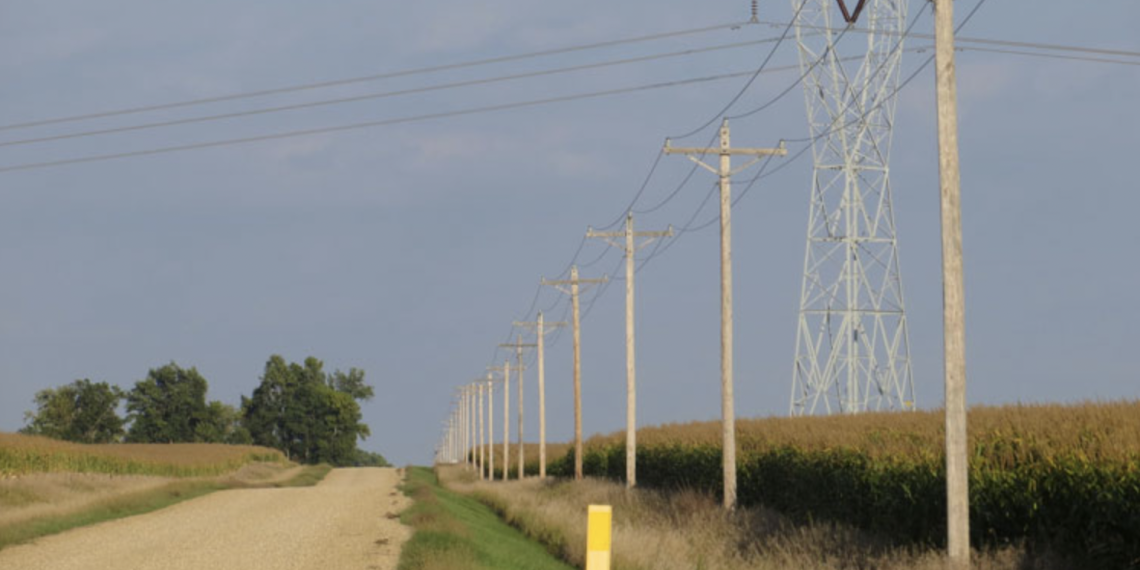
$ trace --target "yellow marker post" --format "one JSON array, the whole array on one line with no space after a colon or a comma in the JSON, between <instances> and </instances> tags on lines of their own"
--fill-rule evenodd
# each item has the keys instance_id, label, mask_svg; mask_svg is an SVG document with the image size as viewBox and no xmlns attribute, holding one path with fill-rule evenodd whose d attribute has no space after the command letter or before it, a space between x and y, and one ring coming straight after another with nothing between
<instances>
[{"instance_id":1,"label":"yellow marker post","mask_svg":"<svg viewBox=\"0 0 1140 570\"><path fill-rule=\"evenodd\" d=\"M612 507L608 505L589 505L588 510L588 532L586 566L586 570L609 570L611 559L611 543Z\"/></svg>"}]
</instances>

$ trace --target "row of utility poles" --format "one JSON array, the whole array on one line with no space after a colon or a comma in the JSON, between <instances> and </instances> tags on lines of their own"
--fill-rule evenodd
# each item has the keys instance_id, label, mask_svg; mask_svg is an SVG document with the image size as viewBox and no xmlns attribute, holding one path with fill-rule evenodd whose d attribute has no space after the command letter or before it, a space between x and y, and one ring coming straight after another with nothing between
<instances>
[{"instance_id":1,"label":"row of utility poles","mask_svg":"<svg viewBox=\"0 0 1140 570\"><path fill-rule=\"evenodd\" d=\"M967 481L963 275L957 123L952 0L935 0L937 114L938 121L943 273L945 417L946 428L948 553L952 568L965 568L969 559L968 496ZM736 457L733 390L733 316L731 240L731 177L767 157L786 156L786 148L732 148L727 118L720 127L719 146L710 148L672 147L667 139L663 153L684 155L719 177L720 198L721 316L721 373L724 507L732 510L736 504ZM490 367L486 378L459 388L458 404L445 424L445 436L437 450L438 461L461 462L487 480L494 477L494 452L483 453L494 445L493 414L494 383L503 383L503 465L501 479L509 478L509 401L511 362L508 358L502 367ZM636 385L634 327L634 281L636 252L654 240L673 236L672 230L636 233L629 213L623 231L603 232L587 231L587 238L598 238L623 251L626 264L626 369L627 373L626 486L636 485ZM536 341L527 345L520 336L515 343L500 345L515 349L519 404L518 415L518 478L524 478L523 411L523 348L537 348L539 404L539 477L546 477L546 433L544 339L548 332L567 323L546 323L540 311L536 321L514 323L534 331ZM541 280L570 296L572 313L573 354L575 479L582 479L581 364L579 297L583 288L603 283L608 279L581 279L576 266L571 267L569 280ZM487 397L488 431L482 421L484 393ZM734 169L731 163L732 156L752 157ZM707 164L702 157L715 155L720 159L716 165Z\"/></svg>"}]
</instances>

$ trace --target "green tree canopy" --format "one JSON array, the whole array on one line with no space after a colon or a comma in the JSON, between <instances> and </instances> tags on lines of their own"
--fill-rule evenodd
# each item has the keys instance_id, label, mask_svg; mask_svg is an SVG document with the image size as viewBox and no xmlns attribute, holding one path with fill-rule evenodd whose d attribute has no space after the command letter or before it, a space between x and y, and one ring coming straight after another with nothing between
<instances>
[{"instance_id":1,"label":"green tree canopy","mask_svg":"<svg viewBox=\"0 0 1140 570\"><path fill-rule=\"evenodd\" d=\"M127 395L127 407L131 422L126 441L142 443L168 443L209 441L211 416L205 397L209 385L195 368L184 369L172 362L164 366L149 371L146 379L139 381Z\"/></svg>"},{"instance_id":2,"label":"green tree canopy","mask_svg":"<svg viewBox=\"0 0 1140 570\"><path fill-rule=\"evenodd\" d=\"M249 398L242 398L242 413L244 424L254 443L279 449L292 459L307 463L326 462L335 465L351 465L355 458L357 440L371 435L368 426L361 422L362 416L357 399L365 400L372 397L373 389L364 382L364 371L353 368L346 374L339 371L325 374L321 360L309 356L303 364L287 363L280 355L272 355L266 365L260 384Z\"/></svg>"},{"instance_id":3,"label":"green tree canopy","mask_svg":"<svg viewBox=\"0 0 1140 570\"><path fill-rule=\"evenodd\" d=\"M120 389L105 382L94 383L87 379L81 379L55 389L45 389L36 393L34 399L38 411L25 413L28 425L20 431L24 433L83 443L106 443L118 440L123 434L124 421L116 412L123 395Z\"/></svg>"},{"instance_id":4,"label":"green tree canopy","mask_svg":"<svg viewBox=\"0 0 1140 570\"><path fill-rule=\"evenodd\" d=\"M207 404L205 419L195 427L196 441L210 443L241 444L248 444L252 441L249 432L241 423L241 414L234 406L218 401L211 401Z\"/></svg>"}]
</instances>

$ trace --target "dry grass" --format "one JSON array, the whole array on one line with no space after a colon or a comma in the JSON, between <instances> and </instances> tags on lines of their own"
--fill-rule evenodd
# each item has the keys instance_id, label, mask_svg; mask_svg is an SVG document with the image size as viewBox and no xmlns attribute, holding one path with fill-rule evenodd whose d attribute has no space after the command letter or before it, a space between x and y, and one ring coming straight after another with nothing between
<instances>
[{"instance_id":1,"label":"dry grass","mask_svg":"<svg viewBox=\"0 0 1140 570\"><path fill-rule=\"evenodd\" d=\"M95 505L105 503L127 495L149 492L171 484L178 479L170 477L135 475L118 475L98 473L74 473L59 472L32 474L0 480L0 529L38 519L74 514ZM216 478L217 482L228 488L272 486L283 483L298 475L303 467L284 464L257 463L247 465L236 471Z\"/></svg>"},{"instance_id":2,"label":"dry grass","mask_svg":"<svg viewBox=\"0 0 1140 570\"><path fill-rule=\"evenodd\" d=\"M156 489L169 483L171 478L151 476L119 476L103 474L47 473L0 481L0 528L44 517L65 515L76 512L92 504L125 494Z\"/></svg>"},{"instance_id":3,"label":"dry grass","mask_svg":"<svg viewBox=\"0 0 1140 570\"><path fill-rule=\"evenodd\" d=\"M461 468L440 467L439 475L448 488L476 496L496 509L512 524L533 538L560 552L568 562L581 567L584 561L586 512L588 504L608 504L614 506L613 549L614 568L621 570L691 570L695 568L723 570L765 569L827 569L940 570L944 567L940 552L926 548L892 546L885 541L838 524L793 525L775 513L754 507L726 513L712 497L691 491L664 493L639 489L630 492L617 483L590 479L577 483L568 481L479 482ZM1019 548L1008 548L975 554L973 568L981 570L1044 570L1062 567L1044 557L1033 557Z\"/></svg>"},{"instance_id":4,"label":"dry grass","mask_svg":"<svg viewBox=\"0 0 1140 570\"><path fill-rule=\"evenodd\" d=\"M80 444L55 440L43 437L6 433L0 433L0 479L34 473L66 472L172 476L178 477L197 476L213 476L234 471L249 463L258 461L285 462L285 457L277 450L254 446L236 446L217 444Z\"/></svg>"}]
</instances>

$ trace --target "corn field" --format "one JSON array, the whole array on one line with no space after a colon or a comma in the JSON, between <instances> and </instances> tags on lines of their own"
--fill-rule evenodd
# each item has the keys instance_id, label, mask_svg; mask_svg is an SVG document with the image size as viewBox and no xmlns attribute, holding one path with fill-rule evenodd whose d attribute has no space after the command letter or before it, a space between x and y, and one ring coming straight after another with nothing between
<instances>
[{"instance_id":1,"label":"corn field","mask_svg":"<svg viewBox=\"0 0 1140 570\"><path fill-rule=\"evenodd\" d=\"M974 547L1020 543L1053 549L1100 567L1140 567L1140 401L1073 405L978 407L969 412L971 534ZM944 540L946 508L942 416L941 411L750 420L738 421L738 491L741 504L771 507L797 520L836 520L877 532L901 542L938 545ZM638 430L638 484L658 488L693 488L716 494L722 486L719 422L668 425ZM583 460L586 474L620 480L625 474L624 432L590 439ZM574 472L572 449L547 469L552 475L569 476Z\"/></svg>"},{"instance_id":2,"label":"corn field","mask_svg":"<svg viewBox=\"0 0 1140 570\"><path fill-rule=\"evenodd\" d=\"M5 433L0 433L0 477L18 476L32 473L61 472L172 476L177 477L212 476L233 471L248 463L258 461L285 462L286 458L277 450L254 446L234 446L218 444L106 444L92 445L71 443L42 437Z\"/></svg>"}]
</instances>

